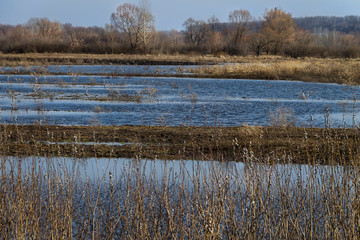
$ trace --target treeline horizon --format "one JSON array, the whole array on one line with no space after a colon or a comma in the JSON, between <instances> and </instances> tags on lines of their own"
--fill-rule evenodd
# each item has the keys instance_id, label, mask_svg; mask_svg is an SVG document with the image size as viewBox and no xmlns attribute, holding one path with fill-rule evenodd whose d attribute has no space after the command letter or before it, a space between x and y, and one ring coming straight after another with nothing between
<instances>
[{"instance_id":1,"label":"treeline horizon","mask_svg":"<svg viewBox=\"0 0 360 240\"><path fill-rule=\"evenodd\" d=\"M291 14L281 9L277 8L266 10L262 19L256 19L246 10L241 9L230 12L227 22L220 22L218 18L214 16L206 20L198 20L191 18L184 20L183 30L157 31L154 26L154 18L149 7L142 2L138 5L127 3L121 5L111 14L110 21L103 27L76 27L69 23L64 24L44 18L30 18L27 23L16 25L6 25L0 24L0 52L7 53L79 53L112 54L202 54L225 55L280 55L294 57L329 57L356 58L360 56L360 16L333 17L320 16L310 17L292 18Z\"/></svg>"}]
</instances>

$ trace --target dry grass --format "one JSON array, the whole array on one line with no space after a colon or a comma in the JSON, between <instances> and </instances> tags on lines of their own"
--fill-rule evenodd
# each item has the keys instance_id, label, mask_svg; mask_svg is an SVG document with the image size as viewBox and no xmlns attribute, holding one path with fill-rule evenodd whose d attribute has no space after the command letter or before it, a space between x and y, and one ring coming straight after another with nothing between
<instances>
[{"instance_id":1,"label":"dry grass","mask_svg":"<svg viewBox=\"0 0 360 240\"><path fill-rule=\"evenodd\" d=\"M312 58L296 59L273 56L249 57L226 56L196 55L128 55L72 54L0 54L0 66L19 66L42 65L61 65L65 64L78 65L111 64L152 65L206 65L190 70L198 77L221 78L259 79L278 80L295 80L315 82L329 82L345 84L360 84L360 61L357 59L330 59ZM187 77L180 72L179 76Z\"/></svg>"},{"instance_id":2,"label":"dry grass","mask_svg":"<svg viewBox=\"0 0 360 240\"><path fill-rule=\"evenodd\" d=\"M360 230L360 167L360 129L327 129L280 127L267 128L244 126L240 128L180 127L80 127L0 125L0 238L5 239L307 239L358 239ZM256 69L269 68L261 74L269 73L280 78L279 72L283 74L298 74L306 70L311 71L306 76L326 74L344 75L350 84L357 81L357 61L349 61L347 72L345 61L325 60L318 65L295 60L285 63L290 60L266 59L266 64L223 66L218 69L228 69L235 77L243 66L250 71L246 74L254 73ZM83 178L68 167L65 159L59 163L54 157L63 155L80 162L87 161L82 157L93 156L119 157L125 153L134 160L115 173L110 170L94 179ZM138 160L149 158L207 159L209 164L194 165L194 170L183 168L178 172L171 168L164 168L160 179L158 169L150 163L147 170L143 165L138 165ZM123 142L137 143L126 146L81 145L77 142ZM232 161L244 161L244 169L235 168ZM146 94L156 97L156 91L150 89ZM66 145L52 143L71 142ZM302 166L293 163L308 164Z\"/></svg>"},{"instance_id":3,"label":"dry grass","mask_svg":"<svg viewBox=\"0 0 360 240\"><path fill-rule=\"evenodd\" d=\"M255 163L251 151L243 151L244 156L247 160L243 170L230 164L226 166L213 162L207 165L195 164L195 171L183 167L177 173L170 167L159 172L150 162L147 170L151 174L145 174L145 168L134 160L132 164L123 166L121 171L113 172L90 179L83 178L68 168L65 162L59 165L55 160L49 157L44 160L1 157L0 206L0 239L200 239L357 239L360 228L359 173L359 166L341 167L326 167L310 166L305 169L298 166L259 165ZM21 165L22 162L31 162L28 166ZM43 166L43 161L47 161L47 167L38 167ZM159 180L158 175L164 176Z\"/></svg>"},{"instance_id":4,"label":"dry grass","mask_svg":"<svg viewBox=\"0 0 360 240\"><path fill-rule=\"evenodd\" d=\"M258 79L281 80L297 80L315 82L331 82L345 84L360 84L360 62L356 60L328 59L255 59L247 62L228 65L208 66L193 69L193 72L205 76L228 78Z\"/></svg>"},{"instance_id":5,"label":"dry grass","mask_svg":"<svg viewBox=\"0 0 360 240\"><path fill-rule=\"evenodd\" d=\"M295 124L296 121L294 113L292 109L287 108L283 106L277 108L273 111L270 111L269 114L269 122L271 126L278 127L293 127L297 124Z\"/></svg>"},{"instance_id":6,"label":"dry grass","mask_svg":"<svg viewBox=\"0 0 360 240\"><path fill-rule=\"evenodd\" d=\"M224 239L357 239L360 228L360 174L359 170L360 156L359 131L355 129L327 129L267 128L244 126L240 128L152 127L78 127L1 125L0 184L0 239ZM89 141L96 142L110 141L117 142L122 137L140 142L154 143L149 151L161 148L165 158L173 149L168 143L173 143L184 158L188 156L197 157L199 152L207 162L194 163L193 169L187 169L184 164L177 172L170 166L159 171L152 160L142 166L138 161L145 158L147 150L146 144L139 144L132 161L114 171L105 168L106 173L92 179L68 166L66 161L75 161L86 164L86 159L80 157L85 148L79 142ZM54 158L63 150L53 142L70 141L71 158ZM244 169L231 162L221 163L214 160L224 160L228 154L244 162ZM307 165L294 165L295 160L290 153L297 150L303 153L294 156L305 156ZM90 150L98 154L105 147L89 145ZM110 146L111 157L115 156L117 146ZM326 162L333 165L319 166L314 163ZM13 158L6 155L9 150L13 150ZM51 146L45 153L42 148L47 145ZM278 165L279 159L288 165ZM281 142L285 148L277 149ZM265 148L272 151L265 155ZM205 145L212 145L211 151ZM347 164L338 165L342 161Z\"/></svg>"},{"instance_id":7,"label":"dry grass","mask_svg":"<svg viewBox=\"0 0 360 240\"><path fill-rule=\"evenodd\" d=\"M111 64L127 64L150 65L194 65L212 63L222 62L226 59L222 58L209 56L171 55L140 55L118 54L111 55L107 54L63 54L57 53L39 54L35 53L19 54L0 54L0 66L18 66L41 65L45 65L49 64L56 65L65 65L63 64L78 65Z\"/></svg>"}]
</instances>

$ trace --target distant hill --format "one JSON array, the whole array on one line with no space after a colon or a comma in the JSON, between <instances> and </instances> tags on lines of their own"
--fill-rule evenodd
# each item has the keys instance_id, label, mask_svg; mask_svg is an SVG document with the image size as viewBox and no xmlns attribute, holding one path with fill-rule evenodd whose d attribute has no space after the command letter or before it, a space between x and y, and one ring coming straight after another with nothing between
<instances>
[{"instance_id":1,"label":"distant hill","mask_svg":"<svg viewBox=\"0 0 360 240\"><path fill-rule=\"evenodd\" d=\"M327 16L315 16L311 17L302 17L294 18L295 23L302 29L312 31L310 32L316 33L336 30L337 31L347 33L352 33L356 32L360 33L360 16L347 16L343 17ZM261 25L263 21L257 21L259 20L248 23L251 31L258 31L261 29ZM228 22L224 22L226 23L221 23L216 25L215 29L219 31L223 31L225 27L226 28L231 28L231 24Z\"/></svg>"},{"instance_id":2,"label":"distant hill","mask_svg":"<svg viewBox=\"0 0 360 240\"><path fill-rule=\"evenodd\" d=\"M334 30L346 33L356 32L360 32L360 16L347 16L343 17L327 16L315 16L313 17L306 17L294 18L297 25L305 30L309 30L313 32L326 31L332 31Z\"/></svg>"}]
</instances>

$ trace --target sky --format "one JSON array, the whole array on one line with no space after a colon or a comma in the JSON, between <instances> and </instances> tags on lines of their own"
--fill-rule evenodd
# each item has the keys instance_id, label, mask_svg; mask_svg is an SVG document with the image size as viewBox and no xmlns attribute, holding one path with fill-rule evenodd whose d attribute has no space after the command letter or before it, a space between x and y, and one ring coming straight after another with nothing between
<instances>
[{"instance_id":1,"label":"sky","mask_svg":"<svg viewBox=\"0 0 360 240\"><path fill-rule=\"evenodd\" d=\"M182 25L187 18L191 17L197 20L206 20L215 15L222 22L226 22L231 11L238 9L244 9L250 11L251 15L258 19L263 15L266 9L270 9L276 7L283 9L294 17L315 16L335 16L360 15L360 0L258 0L149 0L151 5L151 10L155 18L155 26L157 30L183 29ZM53 21L58 21L62 23L70 23L74 26L96 26L103 27L110 22L110 14L115 11L117 6L127 2L138 4L139 0L0 0L0 24L9 24L13 25L26 23L31 18L40 18L45 17Z\"/></svg>"}]
</instances>

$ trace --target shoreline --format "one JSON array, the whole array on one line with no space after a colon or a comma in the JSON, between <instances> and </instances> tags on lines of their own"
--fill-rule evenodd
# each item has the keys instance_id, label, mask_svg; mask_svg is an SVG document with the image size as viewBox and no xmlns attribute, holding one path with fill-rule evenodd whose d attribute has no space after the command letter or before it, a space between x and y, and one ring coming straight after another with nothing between
<instances>
[{"instance_id":1,"label":"shoreline","mask_svg":"<svg viewBox=\"0 0 360 240\"><path fill-rule=\"evenodd\" d=\"M115 54L79 54L45 53L41 54L37 53L15 54L0 54L0 66L29 66L30 64L35 65L192 65L213 64L218 62L218 58L214 57L189 56L183 55L137 55Z\"/></svg>"},{"instance_id":2,"label":"shoreline","mask_svg":"<svg viewBox=\"0 0 360 240\"><path fill-rule=\"evenodd\" d=\"M149 77L174 77L185 78L238 79L271 80L298 81L324 83L334 83L350 85L356 85L360 84L360 59L332 59L312 58L296 59L281 57L270 56L250 57L220 56L221 57L207 56L165 55L124 55L74 54L0 54L0 66L7 67L21 66L25 67L32 66L57 65L153 65L158 66L162 65L171 66L175 66L179 65L186 66L193 65L198 67L187 70L192 75L180 74L119 74L115 73L103 74L90 74L82 73L82 75L120 76ZM12 71L3 71L1 75L31 74L31 71L24 71L20 72ZM50 73L47 75L64 75L64 73Z\"/></svg>"},{"instance_id":3,"label":"shoreline","mask_svg":"<svg viewBox=\"0 0 360 240\"><path fill-rule=\"evenodd\" d=\"M136 158L174 160L178 159L191 160L237 161L244 162L251 161L271 164L280 163L307 164L342 165L350 165L357 164L360 156L360 131L356 129L332 129L285 127L258 127L252 126L230 127L192 127L188 126L178 127L144 126L67 126L45 125L0 125L1 139L3 143L0 147L2 154L6 156L53 156L86 158L90 157L105 158Z\"/></svg>"}]
</instances>

